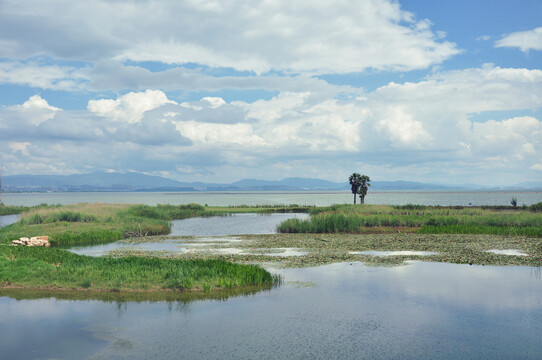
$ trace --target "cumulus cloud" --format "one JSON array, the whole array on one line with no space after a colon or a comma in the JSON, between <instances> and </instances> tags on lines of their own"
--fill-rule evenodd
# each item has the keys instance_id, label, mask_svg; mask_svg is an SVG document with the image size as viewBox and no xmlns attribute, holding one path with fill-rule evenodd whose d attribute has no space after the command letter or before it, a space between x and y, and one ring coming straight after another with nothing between
<instances>
[{"instance_id":1,"label":"cumulus cloud","mask_svg":"<svg viewBox=\"0 0 542 360\"><path fill-rule=\"evenodd\" d=\"M27 125L32 126L37 126L45 121L54 117L57 112L61 111L62 109L49 105L47 101L38 95L35 95L30 97L27 101L20 105L11 106L4 109L0 116L0 128L10 128L13 126L23 126Z\"/></svg>"},{"instance_id":2,"label":"cumulus cloud","mask_svg":"<svg viewBox=\"0 0 542 360\"><path fill-rule=\"evenodd\" d=\"M89 101L87 111L67 111L50 106L43 97L33 96L23 104L0 109L0 150L5 151L4 161L6 165L21 161L30 163L65 164L66 169L130 169L192 176L191 180L211 178L219 172L232 182L254 170L268 177L306 176L314 171L330 175L325 177L340 180L353 165L362 166L378 174L392 174L394 169L419 180L438 169L445 182L468 173L500 174L504 171L513 172L537 171L542 157L542 118L520 114L525 111L542 107L542 100L536 94L542 93L542 72L538 70L509 69L486 65L479 68L436 73L419 82L392 83L357 97L337 98L319 97L308 91L283 91L268 100L259 100L251 103L238 101L228 102L219 97L203 97L198 101L174 102L159 90L131 92L116 98ZM478 121L476 115L498 110L515 111L520 115Z\"/></svg>"},{"instance_id":3,"label":"cumulus cloud","mask_svg":"<svg viewBox=\"0 0 542 360\"><path fill-rule=\"evenodd\" d=\"M47 6L38 1L24 2L5 0L0 9L0 44L4 44L2 57L16 59L45 55L53 58L79 60L94 62L104 60L156 61L175 64L194 63L215 67L224 67L261 73L273 70L310 74L358 72L367 69L408 70L425 68L440 63L459 52L455 44L443 40L444 32L433 32L429 21L416 19L413 14L403 10L397 2L389 0L375 0L327 2L295 2L281 0L270 2L252 1L217 4L213 1L167 1L158 3L150 0L131 3L96 0L81 2L57 1Z\"/></svg>"},{"instance_id":4,"label":"cumulus cloud","mask_svg":"<svg viewBox=\"0 0 542 360\"><path fill-rule=\"evenodd\" d=\"M515 47L519 48L522 52L527 52L530 50L542 50L542 27L539 27L532 30L512 33L505 36L501 39L495 42L495 47Z\"/></svg>"},{"instance_id":5,"label":"cumulus cloud","mask_svg":"<svg viewBox=\"0 0 542 360\"><path fill-rule=\"evenodd\" d=\"M87 107L88 111L101 116L107 117L115 121L121 121L131 123L139 123L146 111L152 110L165 104L175 104L175 102L168 99L165 93L159 90L148 90L144 92L131 92L114 100L110 99L90 100Z\"/></svg>"},{"instance_id":6,"label":"cumulus cloud","mask_svg":"<svg viewBox=\"0 0 542 360\"><path fill-rule=\"evenodd\" d=\"M485 156L501 156L502 161L521 160L525 158L539 155L542 150L542 122L532 116L510 118L500 121L491 120L483 123L474 123L472 129L471 136L473 137L470 143L477 148L478 152Z\"/></svg>"},{"instance_id":7,"label":"cumulus cloud","mask_svg":"<svg viewBox=\"0 0 542 360\"><path fill-rule=\"evenodd\" d=\"M407 113L400 107L390 106L387 110L387 115L375 123L375 128L389 138L392 147L397 148L430 148L432 144L433 138L424 128L422 122L414 119L412 114Z\"/></svg>"}]
</instances>

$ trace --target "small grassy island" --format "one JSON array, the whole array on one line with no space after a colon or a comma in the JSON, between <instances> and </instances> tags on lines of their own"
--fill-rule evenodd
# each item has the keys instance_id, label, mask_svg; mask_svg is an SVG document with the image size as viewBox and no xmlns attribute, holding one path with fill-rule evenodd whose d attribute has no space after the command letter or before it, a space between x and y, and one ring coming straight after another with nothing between
<instances>
[{"instance_id":1,"label":"small grassy island","mask_svg":"<svg viewBox=\"0 0 542 360\"><path fill-rule=\"evenodd\" d=\"M27 209L4 207L3 214L15 213L11 210L24 210L19 222L0 229L0 287L56 289L86 289L100 291L156 291L168 289L179 290L213 290L247 286L266 286L275 284L279 279L257 265L236 264L217 259L178 260L136 257L126 257L118 258L81 256L56 247L69 245L106 243L126 238L134 238L169 233L171 220L203 215L211 215L216 213L205 211L204 207L195 204L176 206L167 205L154 207L141 205L79 204L63 206L39 206ZM46 235L50 238L52 248L16 246L11 245L12 240L22 237Z\"/></svg>"},{"instance_id":2,"label":"small grassy island","mask_svg":"<svg viewBox=\"0 0 542 360\"><path fill-rule=\"evenodd\" d=\"M284 266L307 266L346 261L360 261L379 264L399 264L409 259L485 265L515 265L540 266L542 255L542 203L527 207L459 207L348 205L325 207L278 206L204 207L196 204L147 206L143 205L79 204L62 206L40 205L32 208L0 206L1 215L21 213L21 219L16 223L0 229L0 288L48 289L121 292L149 292L179 290L207 291L258 286L269 287L280 282L279 278L253 263L275 263ZM171 220L200 216L224 215L243 212L309 212L312 216L308 220L291 219L284 222L278 227L279 234L239 236L240 242L235 245L246 253L195 252L168 254L148 252L119 252L101 257L82 256L63 250L63 246L106 243L124 239L133 243L164 241L162 236L170 232ZM11 246L12 239L48 235L51 248L39 247ZM381 257L366 255L365 251L402 251L432 252L426 256L412 254ZM267 255L274 249L297 249L304 252L303 256L280 257ZM513 249L524 252L526 256L509 256L487 251L494 249L498 250ZM184 237L182 242L189 244L196 239Z\"/></svg>"}]
</instances>

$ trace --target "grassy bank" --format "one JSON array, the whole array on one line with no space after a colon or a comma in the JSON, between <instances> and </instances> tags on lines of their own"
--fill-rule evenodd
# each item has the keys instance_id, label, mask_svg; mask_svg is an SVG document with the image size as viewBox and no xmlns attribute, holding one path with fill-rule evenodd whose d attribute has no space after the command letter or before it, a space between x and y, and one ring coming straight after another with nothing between
<instances>
[{"instance_id":1,"label":"grassy bank","mask_svg":"<svg viewBox=\"0 0 542 360\"><path fill-rule=\"evenodd\" d=\"M194 204L176 206L170 205L147 206L143 205L79 204L63 206L41 206L25 209L18 223L0 229L0 287L11 288L69 289L123 292L137 291L144 292L168 289L212 291L216 289L236 289L256 286L269 287L280 281L264 270L251 264L270 262L288 266L310 266L343 261L359 261L382 264L396 264L408 259L487 265L524 265L539 266L542 255L542 206L538 204L528 208L500 207L496 208L407 206L343 205L328 207L276 206L236 207L211 207ZM179 254L129 251L112 256L96 258L77 255L54 247L67 245L101 243L123 239L143 241L160 241L160 237L147 237L151 235L163 235L170 232L171 220L200 216L226 215L239 212L299 212L310 211L311 218L304 221L296 219L286 221L279 227L282 234L242 237L242 241L233 244L242 251L233 253L214 251L234 246L230 243L198 243L195 251ZM14 247L9 245L12 239L48 234L53 248ZM432 251L438 254L426 256L417 255L377 257L359 253L368 250L387 250ZM493 249L514 249L523 251L529 256L509 256L486 252ZM290 248L304 251L305 255L283 257L270 255ZM198 239L182 238L183 247Z\"/></svg>"},{"instance_id":2,"label":"grassy bank","mask_svg":"<svg viewBox=\"0 0 542 360\"><path fill-rule=\"evenodd\" d=\"M483 234L516 235L535 237L542 237L542 216L539 210L540 206L537 204L530 207L522 208L505 207L495 208L451 207L437 207L408 205L404 206L352 205L340 205L329 207L312 209L311 218L306 220L292 219L285 221L278 227L278 231L284 233L365 233L369 231L380 232L381 229L397 228L409 232L432 233Z\"/></svg>"},{"instance_id":3,"label":"grassy bank","mask_svg":"<svg viewBox=\"0 0 542 360\"><path fill-rule=\"evenodd\" d=\"M23 212L28 210L28 207L22 206L8 206L1 203L0 204L0 216L8 215L12 215L19 214Z\"/></svg>"},{"instance_id":4,"label":"grassy bank","mask_svg":"<svg viewBox=\"0 0 542 360\"><path fill-rule=\"evenodd\" d=\"M219 260L170 260L151 258L131 257L121 258L89 257L77 255L61 249L29 247L15 247L7 245L0 245L0 284L4 287L18 287L56 289L84 289L114 291L153 291L166 289L183 290L191 290L195 289L209 291L216 289L230 289L235 287L261 285L270 285L277 281L272 275L258 266L234 264Z\"/></svg>"},{"instance_id":5,"label":"grassy bank","mask_svg":"<svg viewBox=\"0 0 542 360\"><path fill-rule=\"evenodd\" d=\"M52 246L80 244L88 244L105 243L125 238L166 234L170 232L170 221L185 218L202 215L205 211L201 205L193 204L176 206L168 205L159 205L155 207L142 205L92 204L76 204L63 206L41 206L25 209L19 222L6 228L0 230L0 243L7 243L14 239L42 235L49 235Z\"/></svg>"},{"instance_id":6,"label":"grassy bank","mask_svg":"<svg viewBox=\"0 0 542 360\"><path fill-rule=\"evenodd\" d=\"M44 235L49 235L52 246L68 246L78 244L91 244L106 243L127 238L169 234L171 221L199 216L223 216L234 213L245 213L249 212L264 213L305 212L313 208L295 205L238 206L224 207L209 207L196 204L176 205L159 205L155 206L120 204L96 204L77 204L61 206L57 205L41 205L34 207L4 207L6 214L15 214L22 213L20 221L8 228L0 229L0 243L7 243L16 238Z\"/></svg>"},{"instance_id":7,"label":"grassy bank","mask_svg":"<svg viewBox=\"0 0 542 360\"><path fill-rule=\"evenodd\" d=\"M149 291L168 289L188 290L193 289L208 291L215 289L230 289L236 287L270 285L278 281L267 272L256 266L233 264L218 260L177 260L149 259L132 257L120 258L94 258L77 255L54 247L60 245L103 243L126 238L140 237L170 233L170 220L213 214L205 211L204 207L194 204L176 206L168 205L149 206L139 205L79 204L63 206L42 206L24 209L20 221L15 224L0 229L0 287L44 288L49 289L80 289L122 291L130 290ZM12 239L29 236L48 235L53 248L15 247L10 245Z\"/></svg>"}]
</instances>

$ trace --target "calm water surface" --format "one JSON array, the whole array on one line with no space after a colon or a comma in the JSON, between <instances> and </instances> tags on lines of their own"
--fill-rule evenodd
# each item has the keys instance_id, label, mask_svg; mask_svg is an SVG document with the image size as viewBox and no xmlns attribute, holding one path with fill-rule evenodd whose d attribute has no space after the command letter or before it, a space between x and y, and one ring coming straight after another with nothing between
<instances>
[{"instance_id":1,"label":"calm water surface","mask_svg":"<svg viewBox=\"0 0 542 360\"><path fill-rule=\"evenodd\" d=\"M542 352L542 283L539 271L524 267L489 267L415 262L401 267L371 267L358 263L344 263L312 268L271 270L284 276L285 285L247 297L233 297L222 301L214 300L190 302L108 302L96 300L73 301L48 298L33 300L17 300L8 296L0 297L0 359L307 359L539 359Z\"/></svg>"},{"instance_id":2,"label":"calm water surface","mask_svg":"<svg viewBox=\"0 0 542 360\"><path fill-rule=\"evenodd\" d=\"M20 215L3 215L5 216L0 216L0 228L10 225L18 221Z\"/></svg>"},{"instance_id":3,"label":"calm water surface","mask_svg":"<svg viewBox=\"0 0 542 360\"><path fill-rule=\"evenodd\" d=\"M353 195L348 192L229 192L225 193L213 192L178 192L174 193L152 192L95 192L89 193L75 192L73 193L2 193L3 202L8 205L18 205L33 206L41 203L56 204L91 203L125 203L155 205L160 204L171 204L175 205L193 203L214 206L249 205L290 204L325 206L335 204L352 203ZM478 205L510 205L511 198L516 197L519 205L530 205L535 203L542 202L542 191L535 192L485 191L471 192L459 191L399 191L379 192L375 191L369 193L366 199L367 204L386 204L401 205L408 204L435 205L455 205L459 206Z\"/></svg>"},{"instance_id":4,"label":"calm water surface","mask_svg":"<svg viewBox=\"0 0 542 360\"><path fill-rule=\"evenodd\" d=\"M230 216L206 217L199 217L173 221L171 235L182 236L219 236L249 234L269 234L276 233L276 227L282 222L290 218L307 219L310 215L303 213L291 213L261 214L247 213L245 214L233 214Z\"/></svg>"},{"instance_id":5,"label":"calm water surface","mask_svg":"<svg viewBox=\"0 0 542 360\"><path fill-rule=\"evenodd\" d=\"M232 297L220 300L138 302L132 301L64 300L51 297L27 299L19 293L0 291L0 359L322 359L540 359L542 352L542 284L540 268L475 266L415 262L401 267L372 267L359 263L346 263L303 269L269 269L284 276L285 284L277 288L247 296ZM262 216L246 214L212 219L225 222L214 229L202 219L188 219L174 223L173 232L179 235L216 236L254 231L274 231L274 221L282 222L281 216L303 216L299 214L281 214ZM174 199L180 203L199 202L183 195L149 194L94 194L60 194L66 203L83 202L173 203L163 199ZM254 203L306 203L289 197L300 194L274 194L252 195ZM224 194L227 205L234 205L233 200L248 203L247 199ZM31 197L37 194L2 194L28 196L27 201L60 203ZM210 204L220 205L209 200L218 197L214 194L202 200ZM315 202L326 196L344 196L311 194ZM504 206L511 194L500 195ZM542 201L535 197L528 197L532 203ZM161 246L180 246L166 241ZM309 199L308 194L301 194L304 199Z\"/></svg>"},{"instance_id":6,"label":"calm water surface","mask_svg":"<svg viewBox=\"0 0 542 360\"><path fill-rule=\"evenodd\" d=\"M247 234L271 234L276 233L276 227L283 221L293 218L305 219L309 217L309 214L301 213L288 213L266 214L244 213L246 214L233 214L229 216L207 217L199 217L172 221L172 232L168 235L175 236L196 236L200 237L213 236L221 236ZM135 248L146 251L162 251L183 252L188 250L179 240L166 241L133 244L121 241L99 245L70 247L69 251L79 254L93 256L100 256L109 251L125 248Z\"/></svg>"}]
</instances>

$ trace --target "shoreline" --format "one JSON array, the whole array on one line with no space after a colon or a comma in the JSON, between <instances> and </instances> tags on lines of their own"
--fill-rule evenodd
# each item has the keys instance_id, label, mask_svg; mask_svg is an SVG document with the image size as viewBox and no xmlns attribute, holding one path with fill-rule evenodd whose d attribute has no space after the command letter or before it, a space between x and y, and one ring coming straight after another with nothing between
<instances>
[{"instance_id":1,"label":"shoreline","mask_svg":"<svg viewBox=\"0 0 542 360\"><path fill-rule=\"evenodd\" d=\"M272 264L284 267L308 267L340 262L361 262L373 265L397 265L409 260L479 265L511 266L540 266L542 262L542 237L503 233L511 223L522 231L534 228L533 234L538 234L542 228L542 217L526 208L438 207L419 206L349 205L304 208L283 206L205 207L196 204L180 205L77 204L62 206L39 206L27 210L18 222L0 229L0 281L0 290L30 289L48 291L72 291L84 293L207 293L215 291L223 292L250 286L272 287L281 281L262 268L261 264ZM161 242L170 231L171 220L250 211L257 213L294 212L307 209L312 215L308 221L294 220L286 233L262 235L241 235L242 242L233 244L211 244L195 246L202 250L179 253L134 250L111 252L109 256L93 257L74 254L60 247L111 243L123 239L127 242ZM14 246L8 245L15 237L49 235L53 246L49 248ZM420 251L437 253L424 256L413 254L382 257L367 255L363 251ZM488 250L516 250L524 252L530 256L517 256L489 253ZM323 231L297 231L297 227L312 224ZM182 237L179 241L188 245L197 243L199 239ZM473 225L454 227L447 225L457 221ZM471 231L497 231L502 233L476 234ZM444 234L430 233L437 230L452 231ZM534 211L539 211L542 203L532 207ZM436 228L426 227L425 223L435 224ZM176 238L168 235L169 241Z\"/></svg>"}]
</instances>

